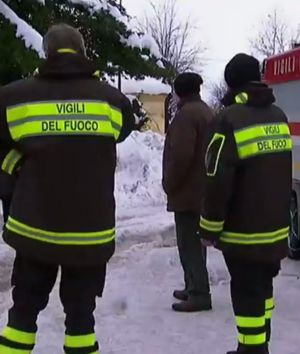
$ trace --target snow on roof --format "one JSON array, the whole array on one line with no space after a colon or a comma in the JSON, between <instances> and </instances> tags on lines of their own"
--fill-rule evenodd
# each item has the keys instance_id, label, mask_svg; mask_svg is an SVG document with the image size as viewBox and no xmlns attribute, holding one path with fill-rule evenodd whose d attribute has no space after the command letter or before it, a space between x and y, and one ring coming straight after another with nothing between
<instances>
[{"instance_id":1,"label":"snow on roof","mask_svg":"<svg viewBox=\"0 0 300 354\"><path fill-rule=\"evenodd\" d=\"M24 40L26 47L34 50L38 53L40 57L44 57L44 52L42 46L42 37L39 33L23 20L18 17L14 11L1 0L0 1L0 13L8 20L14 25L16 25L17 29L16 32L16 36Z\"/></svg>"},{"instance_id":2,"label":"snow on roof","mask_svg":"<svg viewBox=\"0 0 300 354\"><path fill-rule=\"evenodd\" d=\"M143 80L126 79L122 79L122 91L126 94L136 94L143 93L152 95L167 94L171 92L171 88L169 85L165 84L160 80L153 78L148 77Z\"/></svg>"},{"instance_id":3,"label":"snow on roof","mask_svg":"<svg viewBox=\"0 0 300 354\"><path fill-rule=\"evenodd\" d=\"M116 18L120 22L124 23L128 30L133 33L126 39L122 38L120 39L128 45L128 46L135 47L142 49L144 48L149 50L152 55L158 59L160 59L161 55L157 44L153 38L149 35L145 34L138 34L136 30L137 26L136 20L133 19L129 16L123 15L117 6L112 5L106 0L67 0L74 4L79 4L84 6L92 12L99 12L102 10L108 11L110 15Z\"/></svg>"}]
</instances>

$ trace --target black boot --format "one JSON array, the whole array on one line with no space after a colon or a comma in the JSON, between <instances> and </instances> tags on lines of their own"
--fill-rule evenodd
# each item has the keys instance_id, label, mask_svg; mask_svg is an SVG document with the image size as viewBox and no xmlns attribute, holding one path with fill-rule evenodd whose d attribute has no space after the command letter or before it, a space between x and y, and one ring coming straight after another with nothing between
<instances>
[{"instance_id":1,"label":"black boot","mask_svg":"<svg viewBox=\"0 0 300 354\"><path fill-rule=\"evenodd\" d=\"M229 354L250 354L254 353L269 354L268 348L268 344L266 344L266 346L262 348L261 347L258 349L248 349L244 347L240 347L235 351L230 351L226 353Z\"/></svg>"},{"instance_id":2,"label":"black boot","mask_svg":"<svg viewBox=\"0 0 300 354\"><path fill-rule=\"evenodd\" d=\"M196 312L207 311L212 309L211 299L211 295L203 295L201 296L189 296L187 300L180 303L174 303L172 306L173 310L177 312Z\"/></svg>"},{"instance_id":3,"label":"black boot","mask_svg":"<svg viewBox=\"0 0 300 354\"><path fill-rule=\"evenodd\" d=\"M177 299L178 300L183 301L187 301L188 297L188 293L187 290L175 290L173 293L173 297Z\"/></svg>"}]
</instances>

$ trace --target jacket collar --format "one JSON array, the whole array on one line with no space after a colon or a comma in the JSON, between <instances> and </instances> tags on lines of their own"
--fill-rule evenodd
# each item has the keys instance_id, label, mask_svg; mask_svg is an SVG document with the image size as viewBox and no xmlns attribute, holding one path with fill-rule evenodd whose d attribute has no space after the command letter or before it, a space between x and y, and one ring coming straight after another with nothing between
<instances>
[{"instance_id":1,"label":"jacket collar","mask_svg":"<svg viewBox=\"0 0 300 354\"><path fill-rule=\"evenodd\" d=\"M49 78L62 79L82 77L92 77L99 76L96 65L89 60L83 56L79 54L67 53L58 53L51 56L44 60L38 69L38 76L42 78Z\"/></svg>"},{"instance_id":2,"label":"jacket collar","mask_svg":"<svg viewBox=\"0 0 300 354\"><path fill-rule=\"evenodd\" d=\"M276 101L273 92L273 90L266 85L260 82L252 82L238 89L229 89L229 90L224 97L221 102L226 107L235 104L245 104L249 106L256 107L263 107L268 106L272 104Z\"/></svg>"},{"instance_id":3,"label":"jacket collar","mask_svg":"<svg viewBox=\"0 0 300 354\"><path fill-rule=\"evenodd\" d=\"M184 108L183 107L187 104L193 102L197 102L201 101L201 97L200 94L194 94L187 96L183 98L181 98L178 104L178 109Z\"/></svg>"}]
</instances>

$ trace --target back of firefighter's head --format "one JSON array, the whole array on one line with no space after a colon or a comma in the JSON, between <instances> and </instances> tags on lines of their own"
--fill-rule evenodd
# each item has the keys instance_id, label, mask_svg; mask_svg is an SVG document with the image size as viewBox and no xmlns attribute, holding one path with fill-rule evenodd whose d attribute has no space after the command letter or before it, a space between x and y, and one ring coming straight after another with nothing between
<instances>
[{"instance_id":1,"label":"back of firefighter's head","mask_svg":"<svg viewBox=\"0 0 300 354\"><path fill-rule=\"evenodd\" d=\"M199 94L200 92L200 86L202 85L203 81L202 77L196 73L191 72L187 72L179 75L176 79L174 83L174 88L176 95L180 98L178 99L182 99L189 96Z\"/></svg>"},{"instance_id":2,"label":"back of firefighter's head","mask_svg":"<svg viewBox=\"0 0 300 354\"><path fill-rule=\"evenodd\" d=\"M81 55L86 56L86 50L84 41L83 37L79 31L75 28L69 25L65 24L58 24L49 28L48 32L46 34L43 39L43 47L46 57L60 53L76 53Z\"/></svg>"},{"instance_id":3,"label":"back of firefighter's head","mask_svg":"<svg viewBox=\"0 0 300 354\"><path fill-rule=\"evenodd\" d=\"M229 88L234 89L238 89L246 85L251 82L260 82L261 80L260 63L255 57L242 53L236 55L230 60L225 69L225 80Z\"/></svg>"}]
</instances>

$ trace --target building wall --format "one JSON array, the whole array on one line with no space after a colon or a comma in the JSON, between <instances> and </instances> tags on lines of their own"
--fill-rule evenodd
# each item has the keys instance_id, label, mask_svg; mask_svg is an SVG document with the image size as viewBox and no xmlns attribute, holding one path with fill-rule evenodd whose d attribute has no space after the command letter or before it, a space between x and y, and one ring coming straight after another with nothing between
<instances>
[{"instance_id":1,"label":"building wall","mask_svg":"<svg viewBox=\"0 0 300 354\"><path fill-rule=\"evenodd\" d=\"M167 95L165 94L155 95L143 94L139 94L138 97L139 99L143 104L144 109L146 110L153 122L150 125L152 130L159 133L164 134L164 103Z\"/></svg>"}]
</instances>

